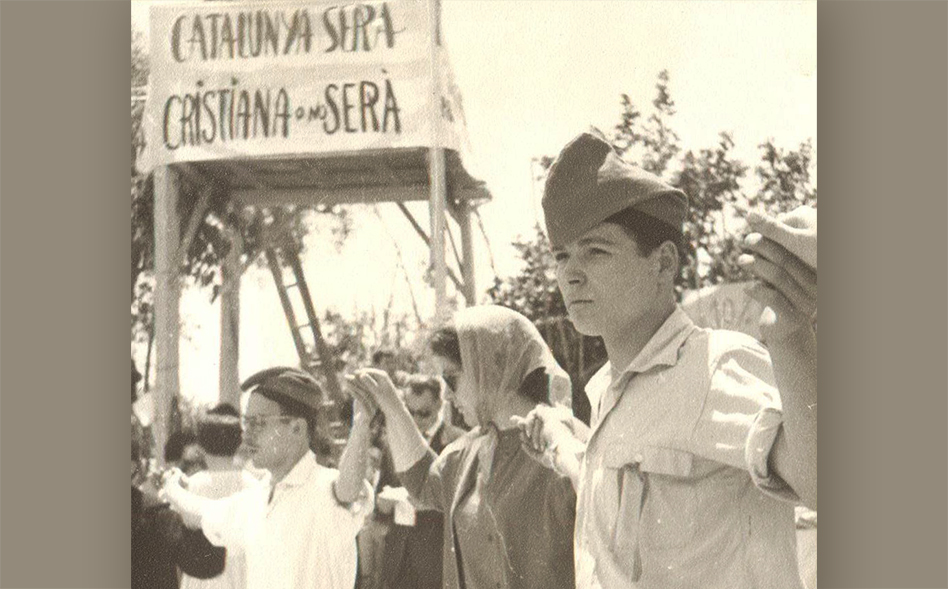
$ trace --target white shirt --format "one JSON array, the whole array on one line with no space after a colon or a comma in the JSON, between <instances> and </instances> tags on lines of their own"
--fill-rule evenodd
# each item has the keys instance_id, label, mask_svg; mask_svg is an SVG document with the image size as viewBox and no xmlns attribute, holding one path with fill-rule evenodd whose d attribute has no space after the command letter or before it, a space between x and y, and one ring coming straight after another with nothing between
<instances>
[{"instance_id":1,"label":"white shirt","mask_svg":"<svg viewBox=\"0 0 948 589\"><path fill-rule=\"evenodd\" d=\"M219 499L231 496L248 486L252 485L255 481L250 474L239 470L229 470L227 471L201 471L189 477L188 490L203 497L214 499ZM225 564L223 572L215 577L208 579L198 579L182 573L180 584L180 589L246 589L246 568L241 550L229 551L225 556Z\"/></svg>"},{"instance_id":2,"label":"white shirt","mask_svg":"<svg viewBox=\"0 0 948 589\"><path fill-rule=\"evenodd\" d=\"M269 477L265 477L260 483L233 496L211 503L202 515L202 528L211 543L244 552L247 565L247 589L353 589L357 568L356 536L362 525L365 515L372 509L372 490L366 482L364 498L347 507L337 503L332 484L338 477L339 471L318 465L314 453L308 451L286 477L274 486L272 498L267 502L270 487Z\"/></svg>"}]
</instances>

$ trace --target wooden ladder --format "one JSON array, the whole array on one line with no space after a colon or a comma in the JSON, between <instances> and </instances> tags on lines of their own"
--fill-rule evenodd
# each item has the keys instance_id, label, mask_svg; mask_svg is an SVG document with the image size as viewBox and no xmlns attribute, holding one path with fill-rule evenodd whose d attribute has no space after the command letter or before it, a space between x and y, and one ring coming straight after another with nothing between
<instances>
[{"instance_id":1,"label":"wooden ladder","mask_svg":"<svg viewBox=\"0 0 948 589\"><path fill-rule=\"evenodd\" d=\"M327 434L332 441L332 458L337 461L346 442L349 427L342 421L339 408L348 401L342 390L335 369L333 356L322 335L320 325L299 257L298 246L283 233L270 241L264 253L273 277L300 361L301 368L317 377L321 376L326 385L317 418L317 429ZM305 322L300 323L297 318L297 309L293 303L292 291L296 291L305 315ZM288 268L292 276L291 283L284 279L284 268Z\"/></svg>"}]
</instances>

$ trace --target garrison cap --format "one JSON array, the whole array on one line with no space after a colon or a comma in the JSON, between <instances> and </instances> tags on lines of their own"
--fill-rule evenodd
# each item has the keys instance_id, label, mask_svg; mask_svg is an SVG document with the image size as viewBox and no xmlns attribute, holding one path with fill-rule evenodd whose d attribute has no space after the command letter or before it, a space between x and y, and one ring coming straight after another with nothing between
<instances>
[{"instance_id":1,"label":"garrison cap","mask_svg":"<svg viewBox=\"0 0 948 589\"><path fill-rule=\"evenodd\" d=\"M320 407L322 395L321 388L313 376L299 369L288 367L275 367L258 372L246 380L241 386L241 390L259 393L278 402L285 400L302 404L316 411Z\"/></svg>"},{"instance_id":2,"label":"garrison cap","mask_svg":"<svg viewBox=\"0 0 948 589\"><path fill-rule=\"evenodd\" d=\"M546 181L542 202L548 234L552 246L561 247L573 242L585 233L614 214L631 207L675 228L681 228L688 209L688 200L684 192L667 184L656 176L623 160L598 129L592 128L570 141L562 150L552 165Z\"/></svg>"}]
</instances>

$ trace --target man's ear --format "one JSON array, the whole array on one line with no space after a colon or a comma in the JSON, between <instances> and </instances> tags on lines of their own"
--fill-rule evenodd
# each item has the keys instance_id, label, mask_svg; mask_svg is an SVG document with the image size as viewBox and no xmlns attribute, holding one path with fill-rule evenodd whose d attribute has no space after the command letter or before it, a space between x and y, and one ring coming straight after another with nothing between
<instances>
[{"instance_id":1,"label":"man's ear","mask_svg":"<svg viewBox=\"0 0 948 589\"><path fill-rule=\"evenodd\" d=\"M673 282L677 276L679 271L679 254L677 246L672 241L664 241L657 249L660 274Z\"/></svg>"}]
</instances>

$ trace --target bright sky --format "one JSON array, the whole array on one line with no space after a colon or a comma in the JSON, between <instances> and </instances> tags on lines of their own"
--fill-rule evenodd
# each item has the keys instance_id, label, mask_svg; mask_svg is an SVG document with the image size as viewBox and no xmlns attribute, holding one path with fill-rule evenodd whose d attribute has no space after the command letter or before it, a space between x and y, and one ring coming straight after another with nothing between
<instances>
[{"instance_id":1,"label":"bright sky","mask_svg":"<svg viewBox=\"0 0 948 589\"><path fill-rule=\"evenodd\" d=\"M737 155L746 161L756 161L758 144L772 136L780 147L791 148L810 137L816 145L816 1L615 1L607 2L577 1L443 0L443 30L465 106L468 130L480 173L495 199L480 209L500 276L514 274L519 267L508 244L519 235L529 235L540 216L540 186L531 185L531 158L555 154L572 137L592 124L608 132L619 119L621 94L626 92L643 111L652 99L657 73L666 68L671 76L670 91L678 109L674 124L685 148L713 147L721 130L733 132ZM384 205L379 219L371 210L356 207L354 231L338 253L324 230L310 236L304 264L318 310L332 308L344 314L384 309L394 293L395 312L411 314L410 295L392 241L401 249L423 316L431 316L434 294L420 279L427 262L427 249L393 205ZM241 378L272 364L298 362L269 272L251 268L242 282ZM184 340L181 349L181 393L205 405L217 399L217 351L219 311L204 291L187 291L183 297ZM494 280L484 241L477 232L475 242L479 291ZM148 0L132 0L132 25L147 35ZM410 206L420 222L427 225L426 207L420 202Z\"/></svg>"}]
</instances>

